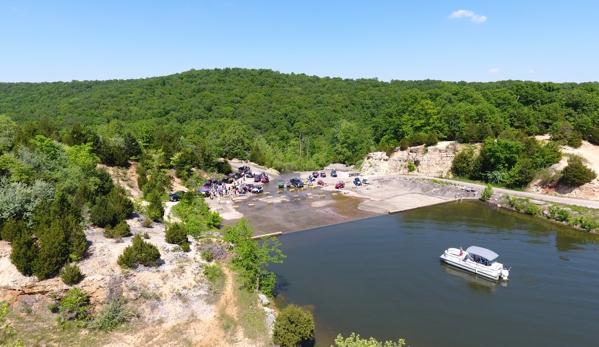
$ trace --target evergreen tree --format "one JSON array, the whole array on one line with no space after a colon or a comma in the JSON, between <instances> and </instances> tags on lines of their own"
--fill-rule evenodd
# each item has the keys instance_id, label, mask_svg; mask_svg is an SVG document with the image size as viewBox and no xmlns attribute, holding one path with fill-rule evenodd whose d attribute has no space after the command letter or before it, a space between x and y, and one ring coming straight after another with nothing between
<instances>
[{"instance_id":1,"label":"evergreen tree","mask_svg":"<svg viewBox=\"0 0 599 347\"><path fill-rule=\"evenodd\" d=\"M1 230L0 236L1 235L0 239L9 242L13 242L19 235L23 233L27 233L27 224L22 220L11 219L5 222Z\"/></svg>"},{"instance_id":2,"label":"evergreen tree","mask_svg":"<svg viewBox=\"0 0 599 347\"><path fill-rule=\"evenodd\" d=\"M60 271L60 276L64 283L68 285L72 285L78 283L83 277L83 275L79 267L75 264L71 265L70 263L67 263L64 268Z\"/></svg>"},{"instance_id":3,"label":"evergreen tree","mask_svg":"<svg viewBox=\"0 0 599 347\"><path fill-rule=\"evenodd\" d=\"M160 251L152 244L148 243L143 240L140 234L136 234L132 240L132 245L125 248L123 254L119 256L117 262L121 267L126 268L136 267L136 265L157 266L160 258Z\"/></svg>"},{"instance_id":4,"label":"evergreen tree","mask_svg":"<svg viewBox=\"0 0 599 347\"><path fill-rule=\"evenodd\" d=\"M31 276L33 273L33 264L38 255L38 248L35 243L35 241L29 233L22 233L16 237L12 243L11 262L24 276Z\"/></svg>"},{"instance_id":5,"label":"evergreen tree","mask_svg":"<svg viewBox=\"0 0 599 347\"><path fill-rule=\"evenodd\" d=\"M92 223L100 227L104 227L108 225L113 226L117 224L118 220L116 212L108 202L107 198L103 196L100 196L96 198L94 206L91 209L90 219Z\"/></svg>"},{"instance_id":6,"label":"evergreen tree","mask_svg":"<svg viewBox=\"0 0 599 347\"><path fill-rule=\"evenodd\" d=\"M157 192L152 192L148 197L149 204L147 208L147 213L149 218L155 221L158 221L162 219L164 215L164 207L162 203L161 197Z\"/></svg>"},{"instance_id":7,"label":"evergreen tree","mask_svg":"<svg viewBox=\"0 0 599 347\"><path fill-rule=\"evenodd\" d=\"M169 226L165 232L165 239L167 243L179 245L187 253L190 249L190 244L187 237L188 234L187 229L184 224L180 223L175 223Z\"/></svg>"},{"instance_id":8,"label":"evergreen tree","mask_svg":"<svg viewBox=\"0 0 599 347\"><path fill-rule=\"evenodd\" d=\"M61 220L56 220L51 224L50 228L43 230L39 227L36 227L35 231L39 239L39 252L32 266L33 273L40 281L52 277L58 273L60 269L66 261L68 256L68 244L61 226Z\"/></svg>"}]
</instances>

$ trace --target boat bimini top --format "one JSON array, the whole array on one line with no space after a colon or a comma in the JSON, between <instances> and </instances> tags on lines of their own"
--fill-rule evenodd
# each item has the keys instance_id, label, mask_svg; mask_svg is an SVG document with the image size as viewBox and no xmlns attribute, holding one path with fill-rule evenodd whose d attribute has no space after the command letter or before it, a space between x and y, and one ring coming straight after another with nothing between
<instances>
[{"instance_id":1,"label":"boat bimini top","mask_svg":"<svg viewBox=\"0 0 599 347\"><path fill-rule=\"evenodd\" d=\"M476 246L471 246L466 250L475 262L482 263L486 265L490 265L492 263L498 258L498 254L488 249ZM484 259L478 259L482 257Z\"/></svg>"}]
</instances>

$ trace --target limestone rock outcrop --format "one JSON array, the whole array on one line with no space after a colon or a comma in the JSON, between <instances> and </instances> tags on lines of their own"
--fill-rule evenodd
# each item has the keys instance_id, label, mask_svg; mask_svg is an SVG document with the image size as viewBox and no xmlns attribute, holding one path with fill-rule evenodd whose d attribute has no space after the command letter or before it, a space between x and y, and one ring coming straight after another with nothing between
<instances>
[{"instance_id":1,"label":"limestone rock outcrop","mask_svg":"<svg viewBox=\"0 0 599 347\"><path fill-rule=\"evenodd\" d=\"M446 177L449 175L453 160L458 151L458 144L447 141L441 142L435 146L425 147L424 145L420 146L411 147L404 151L398 150L389 157L385 152L375 152L368 154L362 166L361 175L368 175L403 174L410 174L435 177ZM409 172L409 163L413 163L415 167L415 171Z\"/></svg>"}]
</instances>

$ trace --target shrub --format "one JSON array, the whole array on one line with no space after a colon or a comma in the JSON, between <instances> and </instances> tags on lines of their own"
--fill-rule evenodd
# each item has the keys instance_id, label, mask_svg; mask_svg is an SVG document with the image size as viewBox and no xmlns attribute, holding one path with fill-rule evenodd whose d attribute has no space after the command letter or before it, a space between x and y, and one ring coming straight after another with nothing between
<instances>
[{"instance_id":1,"label":"shrub","mask_svg":"<svg viewBox=\"0 0 599 347\"><path fill-rule=\"evenodd\" d=\"M91 209L90 219L92 223L102 228L108 225L115 226L118 222L116 211L109 205L107 197L101 196L96 198L94 206Z\"/></svg>"},{"instance_id":2,"label":"shrub","mask_svg":"<svg viewBox=\"0 0 599 347\"><path fill-rule=\"evenodd\" d=\"M555 218L556 220L564 222L569 220L570 216L570 211L565 209L560 209L557 213Z\"/></svg>"},{"instance_id":3,"label":"shrub","mask_svg":"<svg viewBox=\"0 0 599 347\"><path fill-rule=\"evenodd\" d=\"M530 203L526 206L525 211L525 213L531 215L539 215L542 211L541 207L538 206L538 205L531 203Z\"/></svg>"},{"instance_id":4,"label":"shrub","mask_svg":"<svg viewBox=\"0 0 599 347\"><path fill-rule=\"evenodd\" d=\"M345 340L342 335L338 335L335 341L335 346L331 347L402 347L406 345L404 339L400 339L397 343L390 341L380 342L373 338L367 339L369 340L360 338L360 335L355 335L357 334L353 333Z\"/></svg>"},{"instance_id":5,"label":"shrub","mask_svg":"<svg viewBox=\"0 0 599 347\"><path fill-rule=\"evenodd\" d=\"M80 268L76 265L72 265L69 263L67 263L60 273L60 276L64 283L68 285L72 285L78 283L83 278L83 274L81 272Z\"/></svg>"},{"instance_id":6,"label":"shrub","mask_svg":"<svg viewBox=\"0 0 599 347\"><path fill-rule=\"evenodd\" d=\"M591 181L597 177L596 173L592 170L583 165L581 159L577 157L573 157L568 160L568 164L562 171L562 176L560 180L564 184L572 186L578 186L582 185Z\"/></svg>"},{"instance_id":7,"label":"shrub","mask_svg":"<svg viewBox=\"0 0 599 347\"><path fill-rule=\"evenodd\" d=\"M104 233L105 237L110 238L121 238L126 237L131 235L131 230L129 226L125 221L120 221L113 229L110 225L106 225Z\"/></svg>"},{"instance_id":8,"label":"shrub","mask_svg":"<svg viewBox=\"0 0 599 347\"><path fill-rule=\"evenodd\" d=\"M63 225L61 225L61 220L54 220L50 226L50 227L42 231L42 226L36 227L36 234L38 238L39 251L32 265L33 273L40 281L55 276L68 259L68 247L66 236L63 229Z\"/></svg>"},{"instance_id":9,"label":"shrub","mask_svg":"<svg viewBox=\"0 0 599 347\"><path fill-rule=\"evenodd\" d=\"M173 223L165 232L165 239L167 243L179 245L186 253L190 250L190 244L187 237L187 229L184 224L180 223Z\"/></svg>"},{"instance_id":10,"label":"shrub","mask_svg":"<svg viewBox=\"0 0 599 347\"><path fill-rule=\"evenodd\" d=\"M125 189L119 186L115 186L107 196L107 201L109 205L114 211L115 214L118 221L123 220L129 216L134 211L134 207L133 203L126 195Z\"/></svg>"},{"instance_id":11,"label":"shrub","mask_svg":"<svg viewBox=\"0 0 599 347\"><path fill-rule=\"evenodd\" d=\"M224 273L221 268L217 265L209 265L205 267L204 268L203 272L205 276L210 282L214 282L219 278L224 276Z\"/></svg>"},{"instance_id":12,"label":"shrub","mask_svg":"<svg viewBox=\"0 0 599 347\"><path fill-rule=\"evenodd\" d=\"M26 224L23 220L19 220L9 219L4 225L1 230L1 239L8 242L13 242L17 236L23 233L27 233L27 228Z\"/></svg>"},{"instance_id":13,"label":"shrub","mask_svg":"<svg viewBox=\"0 0 599 347\"><path fill-rule=\"evenodd\" d=\"M418 132L409 137L409 142L410 146L418 146L424 144L427 140L427 135L421 132Z\"/></svg>"},{"instance_id":14,"label":"shrub","mask_svg":"<svg viewBox=\"0 0 599 347\"><path fill-rule=\"evenodd\" d=\"M598 224L595 218L589 216L585 216L580 218L579 223L580 227L588 231L597 228Z\"/></svg>"},{"instance_id":15,"label":"shrub","mask_svg":"<svg viewBox=\"0 0 599 347\"><path fill-rule=\"evenodd\" d=\"M154 221L158 221L162 219L164 215L164 208L162 204L161 196L157 192L153 192L148 195L148 200L150 203L147 209L147 213L149 218Z\"/></svg>"},{"instance_id":16,"label":"shrub","mask_svg":"<svg viewBox=\"0 0 599 347\"><path fill-rule=\"evenodd\" d=\"M136 234L132 240L132 245L125 248L123 254L118 257L117 263L124 268L131 268L138 265L153 266L151 265L157 266L160 258L160 251L153 245L144 241L143 240L140 234Z\"/></svg>"},{"instance_id":17,"label":"shrub","mask_svg":"<svg viewBox=\"0 0 599 347\"><path fill-rule=\"evenodd\" d=\"M400 140L399 145L400 149L403 151L407 150L409 148L409 144L408 140L404 138L405 139Z\"/></svg>"},{"instance_id":18,"label":"shrub","mask_svg":"<svg viewBox=\"0 0 599 347\"><path fill-rule=\"evenodd\" d=\"M122 298L117 298L109 301L109 303L105 306L103 308L99 315L90 322L89 327L94 329L107 330L111 330L122 324L123 324L130 320L133 314L131 311L126 308L125 304L125 300Z\"/></svg>"},{"instance_id":19,"label":"shrub","mask_svg":"<svg viewBox=\"0 0 599 347\"><path fill-rule=\"evenodd\" d=\"M407 165L409 173L410 172L416 171L417 167L412 161L408 161Z\"/></svg>"},{"instance_id":20,"label":"shrub","mask_svg":"<svg viewBox=\"0 0 599 347\"><path fill-rule=\"evenodd\" d=\"M35 244L34 239L27 233L23 233L15 238L12 244L11 261L13 265L17 268L20 273L26 276L31 276L33 273L33 261L37 258L38 252L38 248Z\"/></svg>"},{"instance_id":21,"label":"shrub","mask_svg":"<svg viewBox=\"0 0 599 347\"><path fill-rule=\"evenodd\" d=\"M149 217L145 217L142 221L141 224L143 227L148 228L152 227L153 221Z\"/></svg>"},{"instance_id":22,"label":"shrub","mask_svg":"<svg viewBox=\"0 0 599 347\"><path fill-rule=\"evenodd\" d=\"M428 146L433 146L437 145L438 141L438 139L437 135L435 131L431 131L433 132L428 133L426 139L425 145Z\"/></svg>"},{"instance_id":23,"label":"shrub","mask_svg":"<svg viewBox=\"0 0 599 347\"><path fill-rule=\"evenodd\" d=\"M483 191L483 192L480 199L483 201L487 201L493 194L493 190L491 185L489 184L488 184Z\"/></svg>"},{"instance_id":24,"label":"shrub","mask_svg":"<svg viewBox=\"0 0 599 347\"><path fill-rule=\"evenodd\" d=\"M456 176L469 177L472 170L472 165L474 161L474 149L470 146L469 146L463 150L455 156L452 162L452 166L451 170Z\"/></svg>"},{"instance_id":25,"label":"shrub","mask_svg":"<svg viewBox=\"0 0 599 347\"><path fill-rule=\"evenodd\" d=\"M208 262L212 262L213 260L213 255L211 251L207 250L202 250L200 254L201 258L206 261Z\"/></svg>"},{"instance_id":26,"label":"shrub","mask_svg":"<svg viewBox=\"0 0 599 347\"><path fill-rule=\"evenodd\" d=\"M283 309L276 319L274 325L273 338L273 342L278 345L284 347L294 347L303 344L311 343L314 339L314 320L312 314L294 305L289 305Z\"/></svg>"},{"instance_id":27,"label":"shrub","mask_svg":"<svg viewBox=\"0 0 599 347\"><path fill-rule=\"evenodd\" d=\"M59 309L58 311L61 315L58 320L59 324L64 326L69 321L77 321L77 326L84 326L86 321L90 319L92 308L89 297L85 292L74 286L67 294L67 295L60 300Z\"/></svg>"}]
</instances>

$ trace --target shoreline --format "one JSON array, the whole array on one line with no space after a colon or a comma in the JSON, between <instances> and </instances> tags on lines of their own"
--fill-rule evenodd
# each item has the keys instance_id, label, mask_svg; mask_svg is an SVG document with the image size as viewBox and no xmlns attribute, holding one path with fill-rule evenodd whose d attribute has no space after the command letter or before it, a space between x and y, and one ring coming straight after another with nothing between
<instances>
[{"instance_id":1,"label":"shoreline","mask_svg":"<svg viewBox=\"0 0 599 347\"><path fill-rule=\"evenodd\" d=\"M297 177L305 181L312 172L303 172L288 174L281 174L268 170L271 179L270 183L263 185L266 192L258 195L246 195L221 199L220 204L215 200L206 199L211 209L220 213L226 227L245 217L255 229L254 236L270 233L288 233L358 220L466 199L477 199L480 195L480 190L469 189L465 186L453 183L445 183L415 176L404 177L399 175L381 175L368 177L371 183L367 185L355 186L348 172L338 171L338 177L330 177L330 171L326 169L327 177L321 178L326 186L314 186L301 189L276 189L276 182L280 179L287 181L290 177ZM334 184L341 180L346 184L344 189L335 189ZM246 163L233 163L240 166Z\"/></svg>"},{"instance_id":2,"label":"shoreline","mask_svg":"<svg viewBox=\"0 0 599 347\"><path fill-rule=\"evenodd\" d=\"M214 201L206 200L213 211L218 211L223 218L223 225L230 225L242 218L248 219L255 229L254 236L276 232L287 233L300 231L358 220L456 201L466 200L478 200L483 192L484 186L471 183L433 178L422 176L393 174L369 176L370 185L355 186L349 171L338 171L338 177L330 177L330 170L325 170L328 176L322 179L326 185L321 187L314 186L296 190L273 190L277 180L282 179L286 181L293 176L305 180L312 172L305 172L282 174L269 169L265 169L271 177L271 182L263 186L271 191L258 195L246 195L227 199L219 205ZM567 224L567 222L553 220L545 213L548 207L554 204L583 205L585 201L564 201L557 202L555 197L526 193L494 188L495 192L493 199L489 199L486 203L511 211L527 214L524 210L518 210L504 201L504 194L522 199L529 199L543 207L542 213L531 216L544 220L548 219L555 225L595 234L598 232ZM305 224L300 220L277 217L277 215L290 213L309 216ZM341 180L346 184L344 189L335 189L334 184ZM297 210L290 212L290 202ZM247 165L247 163L234 163L234 166ZM588 201L591 206L598 202ZM259 172L264 169L259 168L253 171ZM536 200L543 200L540 204Z\"/></svg>"}]
</instances>

